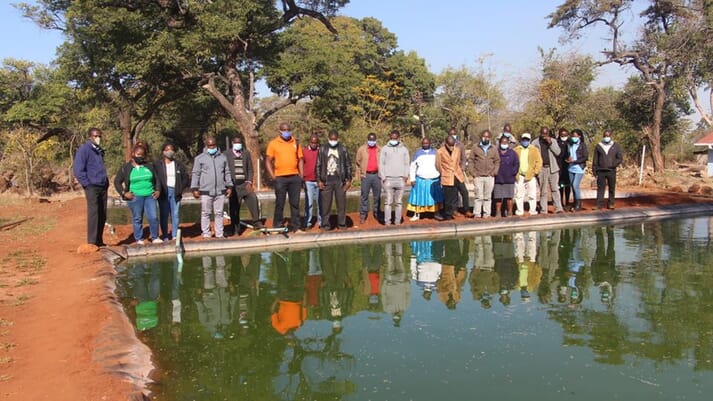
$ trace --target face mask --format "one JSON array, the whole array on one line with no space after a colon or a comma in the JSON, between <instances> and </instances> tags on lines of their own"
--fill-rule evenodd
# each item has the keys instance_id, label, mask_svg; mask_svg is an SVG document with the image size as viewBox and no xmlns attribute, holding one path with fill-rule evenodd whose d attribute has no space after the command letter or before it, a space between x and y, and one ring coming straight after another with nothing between
<instances>
[{"instance_id":1,"label":"face mask","mask_svg":"<svg viewBox=\"0 0 713 401\"><path fill-rule=\"evenodd\" d=\"M101 137L93 137L92 140L95 145L99 146L101 142Z\"/></svg>"},{"instance_id":2,"label":"face mask","mask_svg":"<svg viewBox=\"0 0 713 401\"><path fill-rule=\"evenodd\" d=\"M505 150L507 150L509 147L509 145L507 144L500 144L500 149Z\"/></svg>"},{"instance_id":3,"label":"face mask","mask_svg":"<svg viewBox=\"0 0 713 401\"><path fill-rule=\"evenodd\" d=\"M503 136L507 138L511 138L512 136L512 134L507 132L505 132L504 131Z\"/></svg>"},{"instance_id":4,"label":"face mask","mask_svg":"<svg viewBox=\"0 0 713 401\"><path fill-rule=\"evenodd\" d=\"M136 164L141 165L145 163L145 158L143 157L134 156L133 159Z\"/></svg>"},{"instance_id":5,"label":"face mask","mask_svg":"<svg viewBox=\"0 0 713 401\"><path fill-rule=\"evenodd\" d=\"M232 145L233 150L237 152L241 151L243 147L242 143L237 143Z\"/></svg>"},{"instance_id":6,"label":"face mask","mask_svg":"<svg viewBox=\"0 0 713 401\"><path fill-rule=\"evenodd\" d=\"M490 140L488 139L482 139L481 142L482 145L486 146L490 144Z\"/></svg>"},{"instance_id":7,"label":"face mask","mask_svg":"<svg viewBox=\"0 0 713 401\"><path fill-rule=\"evenodd\" d=\"M390 146L397 146L399 144L399 140L389 140L389 142L388 142Z\"/></svg>"},{"instance_id":8,"label":"face mask","mask_svg":"<svg viewBox=\"0 0 713 401\"><path fill-rule=\"evenodd\" d=\"M371 147L375 147L377 143L374 139L374 141L368 140L370 141L367 141L368 146Z\"/></svg>"},{"instance_id":9,"label":"face mask","mask_svg":"<svg viewBox=\"0 0 713 401\"><path fill-rule=\"evenodd\" d=\"M563 141L567 141L569 137L567 136L560 136L560 140Z\"/></svg>"},{"instance_id":10,"label":"face mask","mask_svg":"<svg viewBox=\"0 0 713 401\"><path fill-rule=\"evenodd\" d=\"M579 141L580 140L579 137L573 137L570 139L573 144L577 144Z\"/></svg>"},{"instance_id":11,"label":"face mask","mask_svg":"<svg viewBox=\"0 0 713 401\"><path fill-rule=\"evenodd\" d=\"M164 151L163 154L167 159L172 160L174 160L173 159L175 155L175 151L171 150L167 150L169 151Z\"/></svg>"},{"instance_id":12,"label":"face mask","mask_svg":"<svg viewBox=\"0 0 713 401\"><path fill-rule=\"evenodd\" d=\"M282 138L282 139L286 140L286 141L291 139L292 135L293 134L289 131L281 131L280 134Z\"/></svg>"},{"instance_id":13,"label":"face mask","mask_svg":"<svg viewBox=\"0 0 713 401\"><path fill-rule=\"evenodd\" d=\"M455 135L451 135L454 139L455 140L457 141L457 135L453 134Z\"/></svg>"},{"instance_id":14,"label":"face mask","mask_svg":"<svg viewBox=\"0 0 713 401\"><path fill-rule=\"evenodd\" d=\"M216 148L208 148L207 151L210 155L215 155L217 153L218 149Z\"/></svg>"},{"instance_id":15,"label":"face mask","mask_svg":"<svg viewBox=\"0 0 713 401\"><path fill-rule=\"evenodd\" d=\"M611 141L611 137L603 137L602 142L606 144L610 143Z\"/></svg>"},{"instance_id":16,"label":"face mask","mask_svg":"<svg viewBox=\"0 0 713 401\"><path fill-rule=\"evenodd\" d=\"M339 141L337 140L328 140L329 145L332 147L336 147L338 145Z\"/></svg>"},{"instance_id":17,"label":"face mask","mask_svg":"<svg viewBox=\"0 0 713 401\"><path fill-rule=\"evenodd\" d=\"M523 140L525 141L521 141L521 145L526 148L529 146L530 142L529 140Z\"/></svg>"}]
</instances>

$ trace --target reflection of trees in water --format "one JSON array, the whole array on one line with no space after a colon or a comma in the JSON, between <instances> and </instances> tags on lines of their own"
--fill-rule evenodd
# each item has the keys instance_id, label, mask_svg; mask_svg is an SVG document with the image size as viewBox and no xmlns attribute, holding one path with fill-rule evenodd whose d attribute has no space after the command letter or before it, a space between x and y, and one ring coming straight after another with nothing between
<instances>
[{"instance_id":1,"label":"reflection of trees in water","mask_svg":"<svg viewBox=\"0 0 713 401\"><path fill-rule=\"evenodd\" d=\"M548 312L551 319L560 323L565 332L563 342L567 345L587 346L595 352L598 363L624 364L626 355L632 355L661 363L685 360L690 360L696 370L713 370L713 338L711 330L713 326L713 250L704 243L696 242L689 226L685 226L682 221L667 221L662 223L625 227L621 239L639 241L637 252L638 260L630 265L611 267L614 262L613 248L606 246L614 237L608 230L602 229L595 234L597 246L592 265L592 277L595 284L609 279L615 289L621 277L626 277L633 287L624 287L636 292L626 294L626 299L634 299L638 312L634 318L624 315L626 309L611 305L601 312L590 308L581 309L564 306L554 308ZM617 294L620 300L623 294Z\"/></svg>"}]
</instances>

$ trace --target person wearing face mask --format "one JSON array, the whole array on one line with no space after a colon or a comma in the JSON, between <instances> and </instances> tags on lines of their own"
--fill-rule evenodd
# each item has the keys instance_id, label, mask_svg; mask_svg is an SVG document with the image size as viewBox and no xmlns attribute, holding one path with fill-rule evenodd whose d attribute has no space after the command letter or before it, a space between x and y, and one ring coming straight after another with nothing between
<instances>
[{"instance_id":1,"label":"person wearing face mask","mask_svg":"<svg viewBox=\"0 0 713 401\"><path fill-rule=\"evenodd\" d=\"M214 218L214 230L216 238L224 238L223 210L226 196L231 197L233 184L231 174L226 157L220 152L214 137L207 137L204 141L204 151L195 157L192 172L191 187L194 198L201 200L201 234L203 238L211 238L210 222L211 212Z\"/></svg>"},{"instance_id":2,"label":"person wearing face mask","mask_svg":"<svg viewBox=\"0 0 713 401\"><path fill-rule=\"evenodd\" d=\"M315 215L314 211L316 208L317 227L322 226L321 213L322 209L319 193L319 188L316 173L317 160L320 146L320 141L317 133L314 133L310 136L308 145L303 148L304 162L304 175L305 197L305 222L304 226L309 229L313 228Z\"/></svg>"},{"instance_id":3,"label":"person wearing face mask","mask_svg":"<svg viewBox=\"0 0 713 401\"><path fill-rule=\"evenodd\" d=\"M244 145L241 137L236 136L231 139L231 149L225 153L233 184L233 189L229 199L229 212L234 231L236 235L240 232L240 209L243 202L246 204L251 217L251 225L257 230L262 229L264 227L260 218L258 200L253 187L254 170L251 155Z\"/></svg>"},{"instance_id":4,"label":"person wearing face mask","mask_svg":"<svg viewBox=\"0 0 713 401\"><path fill-rule=\"evenodd\" d=\"M510 148L513 149L518 146L518 143L512 132L510 123L505 123L502 132L495 139L495 141L499 143L501 138L504 137L508 139L508 143Z\"/></svg>"},{"instance_id":5,"label":"person wearing face mask","mask_svg":"<svg viewBox=\"0 0 713 401\"><path fill-rule=\"evenodd\" d=\"M492 195L494 184L494 179L498 172L500 163L500 157L498 152L491 142L491 134L489 130L484 130L481 134L480 140L478 144L472 148L469 158L469 162L470 174L474 177L475 197L473 214L475 218L486 218L491 217Z\"/></svg>"},{"instance_id":6,"label":"person wearing face mask","mask_svg":"<svg viewBox=\"0 0 713 401\"><path fill-rule=\"evenodd\" d=\"M328 135L328 141L327 145L320 148L317 160L316 171L320 193L322 208L322 229L327 230L333 229L330 223L330 214L333 197L335 200L337 211L337 224L340 229L346 229L346 193L351 186L352 177L353 177L351 160L346 148L339 142L339 133L335 130L331 130Z\"/></svg>"},{"instance_id":7,"label":"person wearing face mask","mask_svg":"<svg viewBox=\"0 0 713 401\"><path fill-rule=\"evenodd\" d=\"M543 163L543 167L538 176L538 180L540 187L540 213L548 214L548 195L551 195L553 205L555 209L555 213L564 213L559 194L559 183L560 169L558 160L562 151L557 142L557 140L550 136L549 128L543 127L540 130L540 136L532 141L532 146L540 151L541 156Z\"/></svg>"},{"instance_id":8,"label":"person wearing face mask","mask_svg":"<svg viewBox=\"0 0 713 401\"><path fill-rule=\"evenodd\" d=\"M371 191L373 202L373 207L372 209L374 218L379 222L381 213L381 204L380 200L381 192L381 181L379 177L379 159L381 148L377 145L376 133L369 133L365 144L359 147L356 154L356 166L361 179L360 214L360 224L364 224L367 218L369 209L369 194Z\"/></svg>"},{"instance_id":9,"label":"person wearing face mask","mask_svg":"<svg viewBox=\"0 0 713 401\"><path fill-rule=\"evenodd\" d=\"M138 245L144 245L142 224L144 212L149 223L150 238L153 243L159 243L163 242L158 236L157 200L160 193L160 186L154 166L147 160L145 146L137 143L132 150L132 159L124 164L117 173L114 182L115 187L122 199L126 201L131 211L134 239Z\"/></svg>"},{"instance_id":10,"label":"person wearing face mask","mask_svg":"<svg viewBox=\"0 0 713 401\"><path fill-rule=\"evenodd\" d=\"M179 216L180 202L182 198L182 192L190 184L190 179L186 167L179 161L175 159L176 154L175 147L172 143L165 143L162 148L162 158L154 163L154 167L160 187L160 195L158 199L159 211L159 222L162 239L165 241L176 238L180 220ZM168 232L168 217L170 213L171 219L171 233Z\"/></svg>"},{"instance_id":11,"label":"person wearing face mask","mask_svg":"<svg viewBox=\"0 0 713 401\"><path fill-rule=\"evenodd\" d=\"M500 202L500 216L507 217L511 212L511 207L510 202L514 195L514 189L516 180L519 170L519 161L518 156L513 149L510 148L508 138L501 137L498 144L498 152L500 159L500 163L498 172L495 178L495 183L493 191L493 198L496 203ZM496 209L496 216L498 214Z\"/></svg>"},{"instance_id":12,"label":"person wearing face mask","mask_svg":"<svg viewBox=\"0 0 713 401\"><path fill-rule=\"evenodd\" d=\"M410 157L408 149L401 143L399 131L395 130L390 133L388 144L381 149L379 160L379 168L378 173L382 183L382 187L386 194L386 199L384 205L384 225L394 224L399 226L402 222L402 201L405 183L409 180ZM392 220L392 207L395 209Z\"/></svg>"},{"instance_id":13,"label":"person wearing face mask","mask_svg":"<svg viewBox=\"0 0 713 401\"><path fill-rule=\"evenodd\" d=\"M429 138L423 138L421 149L415 152L410 167L409 178L412 188L410 192L407 206L407 210L414 213L410 220L415 221L419 219L422 213L432 213L435 220L444 220L439 211L442 205L443 197L440 181L440 174L436 166L436 152L431 146L431 142Z\"/></svg>"},{"instance_id":14,"label":"person wearing face mask","mask_svg":"<svg viewBox=\"0 0 713 401\"><path fill-rule=\"evenodd\" d=\"M521 216L524 214L524 203L527 202L529 207L529 215L537 215L536 205L537 193L537 176L540 172L542 167L542 158L539 149L530 146L531 136L527 131L521 135L520 144L514 150L518 156L519 164L519 169L515 184L515 193L516 215Z\"/></svg>"},{"instance_id":15,"label":"person wearing face mask","mask_svg":"<svg viewBox=\"0 0 713 401\"><path fill-rule=\"evenodd\" d=\"M456 144L455 138L449 134L445 139L445 144L439 148L436 154L436 166L440 174L442 188L444 197L443 218L446 220L452 220L457 206L458 194L457 183L462 183L465 179L465 175L461 167L461 161L462 155L461 150Z\"/></svg>"},{"instance_id":16,"label":"person wearing face mask","mask_svg":"<svg viewBox=\"0 0 713 401\"><path fill-rule=\"evenodd\" d=\"M268 143L266 151L266 161L265 166L269 177L274 181L275 201L275 207L273 221L273 228L283 227L283 217L285 202L289 195L290 215L290 221L287 228L292 232L302 232L300 212L299 208L300 194L304 176L304 155L303 150L292 134L290 125L282 122L279 126L280 135Z\"/></svg>"},{"instance_id":17,"label":"person wearing face mask","mask_svg":"<svg viewBox=\"0 0 713 401\"><path fill-rule=\"evenodd\" d=\"M560 128L558 132L557 143L560 150L560 155L558 159L558 165L560 173L559 180L560 204L565 208L569 206L569 200L571 192L571 185L569 179L569 173L567 168L568 166L566 160L569 156L567 151L569 147L569 131L565 128Z\"/></svg>"},{"instance_id":18,"label":"person wearing face mask","mask_svg":"<svg viewBox=\"0 0 713 401\"><path fill-rule=\"evenodd\" d=\"M87 141L78 149L73 164L73 174L84 190L87 206L87 243L99 246L104 246L103 237L103 232L106 221L107 211L107 201L108 195L107 191L109 184L106 168L104 164L104 150L100 145L102 133L98 128L89 128Z\"/></svg>"},{"instance_id":19,"label":"person wearing face mask","mask_svg":"<svg viewBox=\"0 0 713 401\"><path fill-rule=\"evenodd\" d=\"M593 158L593 164L592 168L597 180L597 201L596 208L601 210L604 206L604 196L605 186L608 186L608 209L614 209L616 181L616 170L623 160L623 152L621 146L612 140L612 133L609 129L603 132L602 141L596 146Z\"/></svg>"},{"instance_id":20,"label":"person wearing face mask","mask_svg":"<svg viewBox=\"0 0 713 401\"><path fill-rule=\"evenodd\" d=\"M567 154L567 168L574 198L574 205L570 210L574 212L582 210L581 201L581 195L580 184L585 172L586 162L588 158L588 152L586 145L583 141L583 132L579 129L574 129L571 133L570 141Z\"/></svg>"},{"instance_id":21,"label":"person wearing face mask","mask_svg":"<svg viewBox=\"0 0 713 401\"><path fill-rule=\"evenodd\" d=\"M456 182L456 188L460 196L462 202L461 205L463 207L454 211L454 216L462 215L468 218L472 218L475 215L470 211L469 196L469 192L466 185L467 178L465 174L467 171L467 155L464 143L458 137L458 132L455 127L451 127L448 132L448 135L453 137L455 141L455 146L460 149L461 159L461 169L464 173L464 180Z\"/></svg>"}]
</instances>

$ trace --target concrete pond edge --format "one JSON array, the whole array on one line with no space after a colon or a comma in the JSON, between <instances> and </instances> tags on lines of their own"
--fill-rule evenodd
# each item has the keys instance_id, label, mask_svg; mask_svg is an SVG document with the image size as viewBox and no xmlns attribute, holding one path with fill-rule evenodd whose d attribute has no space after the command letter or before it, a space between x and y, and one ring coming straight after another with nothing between
<instances>
[{"instance_id":1,"label":"concrete pond edge","mask_svg":"<svg viewBox=\"0 0 713 401\"><path fill-rule=\"evenodd\" d=\"M396 240L432 239L449 238L466 235L479 235L531 230L537 231L567 227L578 227L590 225L640 223L666 219L713 215L713 202L673 205L598 211L489 219L476 219L459 223L437 222L427 224L392 226L384 226L374 230L318 231L287 236L279 235L231 238L218 240L181 243L181 249L177 249L174 243L140 246L127 246L101 249L102 254L107 263L98 270L98 278L103 280L104 292L101 300L110 304L110 315L103 325L94 353L94 359L108 372L119 376L133 385L133 391L127 395L127 400L147 400L150 394L149 385L153 383L151 376L155 369L151 350L139 339L116 293L117 266L125 260L152 257L174 257L179 250L186 254L237 253L248 253L275 250L296 250L316 247L358 243L375 243Z\"/></svg>"}]
</instances>

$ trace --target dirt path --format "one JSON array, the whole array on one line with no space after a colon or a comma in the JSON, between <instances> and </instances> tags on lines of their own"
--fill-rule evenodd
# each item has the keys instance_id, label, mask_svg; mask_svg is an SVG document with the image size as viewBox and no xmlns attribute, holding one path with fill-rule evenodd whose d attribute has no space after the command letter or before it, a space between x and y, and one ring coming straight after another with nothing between
<instances>
[{"instance_id":1,"label":"dirt path","mask_svg":"<svg viewBox=\"0 0 713 401\"><path fill-rule=\"evenodd\" d=\"M100 343L117 326L116 306L107 295L106 266L99 253L79 254L76 249L85 241L85 200L78 193L72 197L52 198L50 203L0 197L0 395L2 400L73 400L126 400L134 387L120 375L107 373L96 359L98 348L114 350L114 344ZM630 199L617 200L617 208L642 207L666 204L708 202L713 200L683 193L653 192L648 195ZM105 236L105 241L110 244L128 240L132 229L128 226L119 226L116 237ZM200 240L197 224L189 223L181 226L190 241ZM384 228L370 220L356 229ZM431 224L430 219L406 224ZM594 202L585 200L584 206L590 210ZM358 222L358 215L352 214L348 218ZM124 355L119 349L115 354Z\"/></svg>"}]
</instances>

